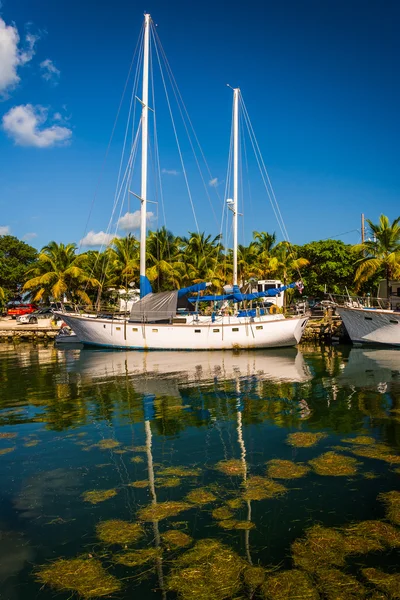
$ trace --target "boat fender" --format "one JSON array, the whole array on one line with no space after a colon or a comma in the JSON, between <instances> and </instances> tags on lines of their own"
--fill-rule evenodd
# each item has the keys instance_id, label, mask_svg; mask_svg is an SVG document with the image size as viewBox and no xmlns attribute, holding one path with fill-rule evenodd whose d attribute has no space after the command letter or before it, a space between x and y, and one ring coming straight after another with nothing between
<instances>
[{"instance_id":1,"label":"boat fender","mask_svg":"<svg viewBox=\"0 0 400 600\"><path fill-rule=\"evenodd\" d=\"M272 314L277 314L278 311L278 307L276 305L272 305L269 309L269 313Z\"/></svg>"}]
</instances>

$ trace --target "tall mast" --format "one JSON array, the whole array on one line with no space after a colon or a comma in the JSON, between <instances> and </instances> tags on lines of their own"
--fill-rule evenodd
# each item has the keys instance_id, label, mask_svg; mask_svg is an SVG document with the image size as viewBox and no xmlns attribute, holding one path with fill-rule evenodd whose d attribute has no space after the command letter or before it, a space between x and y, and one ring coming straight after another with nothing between
<instances>
[{"instance_id":1,"label":"tall mast","mask_svg":"<svg viewBox=\"0 0 400 600\"><path fill-rule=\"evenodd\" d=\"M145 14L144 33L143 77L142 86L142 115L141 119L142 137L141 174L141 208L140 231L140 279L146 275L146 253L147 197L147 173L148 151L148 94L149 56L150 34L150 27L151 19L150 14Z\"/></svg>"},{"instance_id":2,"label":"tall mast","mask_svg":"<svg viewBox=\"0 0 400 600\"><path fill-rule=\"evenodd\" d=\"M233 285L237 285L237 261L238 239L238 174L239 152L239 97L240 91L239 87L234 89L233 122L233 146L234 144L233 153Z\"/></svg>"}]
</instances>

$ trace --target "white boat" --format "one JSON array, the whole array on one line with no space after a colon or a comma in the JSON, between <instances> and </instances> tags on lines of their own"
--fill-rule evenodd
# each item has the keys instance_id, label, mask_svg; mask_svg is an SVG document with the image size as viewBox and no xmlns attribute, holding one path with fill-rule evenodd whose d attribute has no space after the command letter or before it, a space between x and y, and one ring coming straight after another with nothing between
<instances>
[{"instance_id":1,"label":"white boat","mask_svg":"<svg viewBox=\"0 0 400 600\"><path fill-rule=\"evenodd\" d=\"M58 333L54 340L56 344L79 344L80 342L79 338L78 338L77 334L68 327L62 327Z\"/></svg>"},{"instance_id":2,"label":"white boat","mask_svg":"<svg viewBox=\"0 0 400 600\"><path fill-rule=\"evenodd\" d=\"M148 132L149 90L149 60L151 17L146 13L144 27L143 54L143 66L140 133L141 137L141 192L139 197L141 204L140 251L140 300L133 305L129 318L110 319L103 316L63 313L62 318L74 331L82 343L102 347L144 350L221 350L283 347L296 345L300 341L308 320L308 316L286 317L282 314L270 314L269 309L235 310L233 315L219 314L216 310L211 316L201 316L197 309L198 302L205 297L198 295L208 284L201 284L173 292L152 293L150 283L146 276L146 243ZM257 298L273 296L296 284L253 294L241 294L238 284L237 269L238 230L239 120L239 107L240 91L237 87L234 91L233 110L233 200L226 200L233 214L233 286L230 295L207 297L209 301L226 300L236 303ZM197 295L191 303L189 296ZM180 311L181 306L185 308L185 312Z\"/></svg>"},{"instance_id":3,"label":"white boat","mask_svg":"<svg viewBox=\"0 0 400 600\"><path fill-rule=\"evenodd\" d=\"M381 344L395 346L400 346L400 312L398 311L360 306L337 306L336 311L342 319L345 327L350 338L353 343L376 344Z\"/></svg>"}]
</instances>

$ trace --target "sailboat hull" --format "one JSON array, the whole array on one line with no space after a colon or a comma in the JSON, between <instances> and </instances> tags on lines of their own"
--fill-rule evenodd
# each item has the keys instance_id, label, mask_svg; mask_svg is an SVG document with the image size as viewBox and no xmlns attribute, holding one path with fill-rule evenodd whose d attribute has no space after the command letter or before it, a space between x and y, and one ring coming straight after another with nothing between
<instances>
[{"instance_id":1,"label":"sailboat hull","mask_svg":"<svg viewBox=\"0 0 400 600\"><path fill-rule=\"evenodd\" d=\"M81 343L94 346L138 350L227 350L238 349L287 347L297 345L300 341L308 320L307 316L288 318L284 318L280 315L272 315L268 317L259 317L254 319L229 317L223 322L201 321L182 324L147 323L143 324L131 322L127 320L116 320L61 313L62 318L76 334Z\"/></svg>"},{"instance_id":2,"label":"sailboat hull","mask_svg":"<svg viewBox=\"0 0 400 600\"><path fill-rule=\"evenodd\" d=\"M360 308L350 308L337 306L336 310L342 319L352 343L353 342L369 344L382 344L394 346L400 346L400 314L389 310L376 310Z\"/></svg>"}]
</instances>

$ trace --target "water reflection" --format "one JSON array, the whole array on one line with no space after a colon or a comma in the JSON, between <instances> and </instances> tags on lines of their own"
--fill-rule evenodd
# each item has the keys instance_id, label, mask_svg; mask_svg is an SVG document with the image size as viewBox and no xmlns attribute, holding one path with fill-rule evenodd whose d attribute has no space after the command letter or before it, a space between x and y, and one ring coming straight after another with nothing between
<instances>
[{"instance_id":1,"label":"water reflection","mask_svg":"<svg viewBox=\"0 0 400 600\"><path fill-rule=\"evenodd\" d=\"M62 557L73 560L80 555L97 562L125 585L118 598L176 598L171 589L171 569L179 576L184 563L176 561L186 550L167 543L169 532L193 542L192 554L199 552L206 537L221 545L208 548L221 557L229 546L243 573L250 565L292 569L291 544L316 522L333 529L361 519L385 519L384 507L377 500L378 494L394 491L400 459L400 351L384 349L318 348L314 347L250 353L149 353L47 348L37 352L33 346L0 346L0 505L5 516L4 528L30 541L29 552L12 559L8 577L15 577L15 599L33 597L45 600L55 597L52 589L36 582L28 556L39 566ZM97 538L98 524L114 520L140 522L144 532L138 547L117 548ZM356 456L359 462L350 477L341 476L339 485L328 468L323 476L311 468L317 458L333 456L332 449L340 457ZM266 467L274 463L305 467L302 479L281 479ZM290 445L288 435L311 432L319 442L313 445ZM126 566L146 556L138 551L154 547L155 555L145 566ZM95 503L85 502L85 496L92 491L114 491ZM243 591L236 572L235 577L241 597L261 597L254 589ZM393 567L395 561L382 552L381 563ZM358 566L368 566L368 558L357 556ZM256 483L260 486L261 494L248 494ZM196 500L201 492L208 495L208 502ZM70 591L61 593L61 599L70 597ZM14 452L1 454L9 446ZM230 469L217 468L222 463Z\"/></svg>"}]
</instances>

